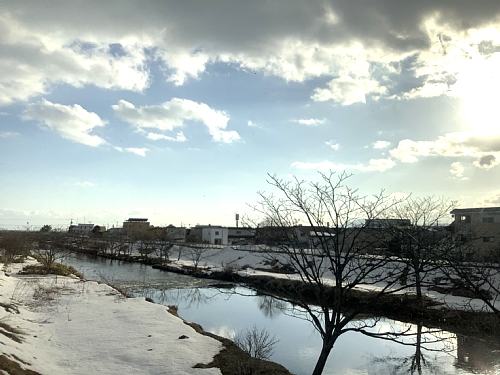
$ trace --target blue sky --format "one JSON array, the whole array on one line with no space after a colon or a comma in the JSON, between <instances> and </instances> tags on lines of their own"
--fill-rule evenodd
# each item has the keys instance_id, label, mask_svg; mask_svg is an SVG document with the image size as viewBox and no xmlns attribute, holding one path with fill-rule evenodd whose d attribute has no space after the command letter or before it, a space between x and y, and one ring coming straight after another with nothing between
<instances>
[{"instance_id":1,"label":"blue sky","mask_svg":"<svg viewBox=\"0 0 500 375\"><path fill-rule=\"evenodd\" d=\"M257 201L257 191L273 191L266 182L267 172L285 178L318 179L318 171L344 171L354 174L349 184L368 194L384 189L389 194L438 195L457 200L460 206L500 206L500 130L497 111L500 86L500 4L496 1L423 1L407 3L394 0L363 2L341 1L157 1L119 0L79 2L68 0L47 2L28 1L2 1L0 20L0 229L49 224L66 227L70 220L115 226L129 217L148 217L153 225L234 224L234 214L251 212L247 205Z\"/></svg>"}]
</instances>

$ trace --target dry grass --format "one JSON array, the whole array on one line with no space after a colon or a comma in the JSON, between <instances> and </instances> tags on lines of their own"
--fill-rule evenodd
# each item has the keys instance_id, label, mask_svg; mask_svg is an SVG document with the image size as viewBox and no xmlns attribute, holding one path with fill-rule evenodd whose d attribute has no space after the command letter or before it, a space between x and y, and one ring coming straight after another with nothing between
<instances>
[{"instance_id":1,"label":"dry grass","mask_svg":"<svg viewBox=\"0 0 500 375\"><path fill-rule=\"evenodd\" d=\"M10 357L4 354L0 354L0 370L1 370L10 375L41 375L40 373L21 367L20 363L15 361L14 359L18 360L24 364L28 364L26 362L20 361L16 356L11 356L15 359L8 358Z\"/></svg>"}]
</instances>

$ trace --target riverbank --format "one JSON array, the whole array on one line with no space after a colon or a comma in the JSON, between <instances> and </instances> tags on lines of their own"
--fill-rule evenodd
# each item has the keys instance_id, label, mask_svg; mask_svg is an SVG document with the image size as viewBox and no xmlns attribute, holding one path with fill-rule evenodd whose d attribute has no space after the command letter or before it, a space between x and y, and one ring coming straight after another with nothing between
<instances>
[{"instance_id":1,"label":"riverbank","mask_svg":"<svg viewBox=\"0 0 500 375\"><path fill-rule=\"evenodd\" d=\"M15 265L9 274L0 271L0 341L2 348L0 358L0 369L12 375L25 374L87 374L91 373L106 374L198 374L202 375L237 374L250 366L263 374L290 374L282 366L272 363L252 360L229 340L204 332L198 325L185 323L182 319L168 311L167 307L148 302L143 298L127 298L110 286L93 281L83 281L75 277L16 275L20 265Z\"/></svg>"},{"instance_id":2,"label":"riverbank","mask_svg":"<svg viewBox=\"0 0 500 375\"><path fill-rule=\"evenodd\" d=\"M171 255L171 261L161 266L155 258L138 259L138 254L130 256L118 256L104 255L108 258L130 261L137 261L168 272L173 272L192 276L245 284L264 294L285 296L289 299L294 299L288 292L300 290L300 283L295 275L283 265L272 265L261 255L257 252L241 251L228 247L224 249L210 249L202 254L204 258L195 265L188 252L177 248ZM495 339L500 333L500 328L497 317L485 311L483 301L476 299L439 292L423 287L425 297L422 303L415 300L415 295L411 289L379 300L375 305L371 304L365 313L385 316L393 319L410 323L423 323L428 326L442 329L465 335L481 335L488 339ZM357 295L352 300L352 308L356 308L356 303L362 304L369 295L366 291L359 290L353 292Z\"/></svg>"}]
</instances>

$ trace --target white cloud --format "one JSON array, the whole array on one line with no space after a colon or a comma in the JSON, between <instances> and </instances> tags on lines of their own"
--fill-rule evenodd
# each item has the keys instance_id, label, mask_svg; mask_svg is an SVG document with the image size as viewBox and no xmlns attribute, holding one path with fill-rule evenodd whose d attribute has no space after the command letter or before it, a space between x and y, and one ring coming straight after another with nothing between
<instances>
[{"instance_id":1,"label":"white cloud","mask_svg":"<svg viewBox=\"0 0 500 375\"><path fill-rule=\"evenodd\" d=\"M18 132L14 132L8 131L10 132L0 132L0 138L9 138L16 137L20 135Z\"/></svg>"},{"instance_id":2,"label":"white cloud","mask_svg":"<svg viewBox=\"0 0 500 375\"><path fill-rule=\"evenodd\" d=\"M316 88L311 97L314 101L327 101L331 100L339 103L343 105L350 105L356 103L366 103L366 95L371 94L382 94L385 90L374 80L363 77L358 77L354 78L350 76L343 76L332 80L327 84L328 88Z\"/></svg>"},{"instance_id":3,"label":"white cloud","mask_svg":"<svg viewBox=\"0 0 500 375\"><path fill-rule=\"evenodd\" d=\"M88 134L95 128L104 126L108 122L101 120L96 113L87 111L77 104L71 106L67 105L55 104L42 98L42 101L28 105L21 117L25 120L31 120L38 121L44 124L49 128L59 133L62 137L73 141L79 143L95 147L107 143L100 136Z\"/></svg>"},{"instance_id":4,"label":"white cloud","mask_svg":"<svg viewBox=\"0 0 500 375\"><path fill-rule=\"evenodd\" d=\"M317 119L312 118L308 119L304 119L296 120L294 121L297 122L302 125L311 126L316 126L321 125L326 123L326 119Z\"/></svg>"},{"instance_id":5,"label":"white cloud","mask_svg":"<svg viewBox=\"0 0 500 375\"><path fill-rule=\"evenodd\" d=\"M163 134L149 132L147 135L147 138L153 140L167 140L175 142L184 142L187 140L183 132L178 132L175 137L168 136Z\"/></svg>"},{"instance_id":6,"label":"white cloud","mask_svg":"<svg viewBox=\"0 0 500 375\"><path fill-rule=\"evenodd\" d=\"M327 141L324 143L330 147L335 150L339 150L340 146L340 144L338 143L333 142L335 141Z\"/></svg>"},{"instance_id":7,"label":"white cloud","mask_svg":"<svg viewBox=\"0 0 500 375\"><path fill-rule=\"evenodd\" d=\"M133 153L140 156L144 157L146 156L146 152L150 150L146 148L136 148L130 147L132 148L125 148L124 150L128 152Z\"/></svg>"},{"instance_id":8,"label":"white cloud","mask_svg":"<svg viewBox=\"0 0 500 375\"><path fill-rule=\"evenodd\" d=\"M381 172L392 168L395 166L395 162L388 158L386 159L371 159L368 165L360 164L351 165L347 164L339 164L328 161L318 162L319 163L299 162L295 162L290 165L296 169L317 170L324 171L333 170L345 170L347 171L352 170L356 170L362 172L372 172L376 171Z\"/></svg>"},{"instance_id":9,"label":"white cloud","mask_svg":"<svg viewBox=\"0 0 500 375\"><path fill-rule=\"evenodd\" d=\"M353 2L337 2L327 5L322 1L304 2L297 0L282 4L258 3L199 3L195 13L187 2L146 2L147 6L136 0L110 1L91 6L84 3L68 1L47 6L44 2L26 0L3 4L0 20L0 106L49 92L55 84L64 84L79 87L90 84L103 88L142 91L150 84L149 66L153 58L162 65L167 81L180 86L190 79L200 79L209 63L230 63L243 70L276 76L288 81L302 82L319 77L333 77L328 84L313 91L314 100L322 101L331 100L345 105L366 102L366 96L421 97L436 96L446 93L457 97L465 93L470 97L470 87L500 87L497 83L488 83L492 74L498 76L498 57L480 52L480 42L499 40L498 8L493 0L475 8L468 3L418 2L409 7L387 6L386 2L372 1L361 6ZM415 60L408 70L423 82L419 85L401 88L401 92L388 93L392 85L390 74L400 75L402 63L411 57Z\"/></svg>"},{"instance_id":10,"label":"white cloud","mask_svg":"<svg viewBox=\"0 0 500 375\"><path fill-rule=\"evenodd\" d=\"M468 178L463 176L465 169L461 162L453 162L451 165L450 173L456 178L463 180L467 180Z\"/></svg>"},{"instance_id":11,"label":"white cloud","mask_svg":"<svg viewBox=\"0 0 500 375\"><path fill-rule=\"evenodd\" d=\"M464 157L477 159L473 163L476 167L488 169L500 164L500 134L485 136L477 135L466 132L455 132L440 136L435 141L415 141L408 139L401 140L396 148L390 150L389 152L392 157L404 163L413 163L418 161L420 157L434 156L456 158Z\"/></svg>"},{"instance_id":12,"label":"white cloud","mask_svg":"<svg viewBox=\"0 0 500 375\"><path fill-rule=\"evenodd\" d=\"M384 149L390 146L390 142L386 141L379 140L373 143L373 148L376 149Z\"/></svg>"},{"instance_id":13,"label":"white cloud","mask_svg":"<svg viewBox=\"0 0 500 375\"><path fill-rule=\"evenodd\" d=\"M206 104L184 99L173 98L173 99L160 105L145 106L137 108L131 103L121 100L117 104L112 106L116 114L125 121L133 125L140 131L144 131L151 128L163 131L171 131L176 128L185 126L185 121L194 121L203 123L207 128L214 142L231 143L241 138L236 131L229 131L225 130L229 117L225 112L212 109Z\"/></svg>"},{"instance_id":14,"label":"white cloud","mask_svg":"<svg viewBox=\"0 0 500 375\"><path fill-rule=\"evenodd\" d=\"M92 187L96 185L91 182L87 181L82 181L84 182L77 182L76 184L77 186L88 187Z\"/></svg>"}]
</instances>

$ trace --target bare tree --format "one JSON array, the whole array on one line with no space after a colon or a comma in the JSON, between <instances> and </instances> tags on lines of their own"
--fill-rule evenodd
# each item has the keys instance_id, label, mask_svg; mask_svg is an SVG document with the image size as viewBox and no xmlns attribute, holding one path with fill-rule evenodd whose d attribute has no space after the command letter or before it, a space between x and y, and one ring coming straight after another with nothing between
<instances>
[{"instance_id":1,"label":"bare tree","mask_svg":"<svg viewBox=\"0 0 500 375\"><path fill-rule=\"evenodd\" d=\"M185 252L187 256L193 263L194 273L198 273L198 268L201 262L215 256L221 252L222 252L222 249L217 249L211 248L207 246L200 245L198 246L186 246L186 250ZM180 255L181 250L179 250Z\"/></svg>"},{"instance_id":2,"label":"bare tree","mask_svg":"<svg viewBox=\"0 0 500 375\"><path fill-rule=\"evenodd\" d=\"M14 231L4 231L0 232L0 251L2 251L2 259L3 263L7 264L12 262L16 257L25 255L29 255L29 251L32 239L31 232L25 231L18 230Z\"/></svg>"},{"instance_id":3,"label":"bare tree","mask_svg":"<svg viewBox=\"0 0 500 375\"><path fill-rule=\"evenodd\" d=\"M168 232L166 228L163 231L157 232L154 236L155 243L153 252L159 260L160 264L163 265L168 262L173 247L173 243L172 239L168 236Z\"/></svg>"},{"instance_id":4,"label":"bare tree","mask_svg":"<svg viewBox=\"0 0 500 375\"><path fill-rule=\"evenodd\" d=\"M43 266L47 274L50 273L52 268L56 262L65 258L68 253L68 236L62 232L51 232L49 233L40 233L36 238L36 244L32 250L35 257Z\"/></svg>"},{"instance_id":5,"label":"bare tree","mask_svg":"<svg viewBox=\"0 0 500 375\"><path fill-rule=\"evenodd\" d=\"M128 247L127 238L124 234L120 233L114 233L104 236L103 237L103 241L105 245L105 252L112 255L119 255L123 252L124 254Z\"/></svg>"},{"instance_id":6,"label":"bare tree","mask_svg":"<svg viewBox=\"0 0 500 375\"><path fill-rule=\"evenodd\" d=\"M494 313L500 323L500 309L497 303L500 298L500 264L494 261L482 262L464 262L456 259L456 257L448 257L443 265L441 269L448 278L453 283L455 288L459 288L468 293L468 297L480 299L485 305L480 309ZM477 307L471 306L471 310L477 310Z\"/></svg>"},{"instance_id":7,"label":"bare tree","mask_svg":"<svg viewBox=\"0 0 500 375\"><path fill-rule=\"evenodd\" d=\"M250 356L258 359L267 360L271 357L274 351L274 348L279 341L273 336L271 337L269 332L266 329L260 330L254 324L252 329L238 332L232 339L236 345L249 354Z\"/></svg>"},{"instance_id":8,"label":"bare tree","mask_svg":"<svg viewBox=\"0 0 500 375\"><path fill-rule=\"evenodd\" d=\"M439 269L440 263L453 249L452 233L449 227L440 227L439 223L449 216L450 211L455 207L457 201L451 201L443 197L426 196L421 198L410 197L396 205L389 211L390 218L382 228L391 234L388 248L392 255L396 255L405 268L403 273L404 283L415 288L417 298L422 301L422 287L427 285L428 275L433 276L435 271Z\"/></svg>"},{"instance_id":9,"label":"bare tree","mask_svg":"<svg viewBox=\"0 0 500 375\"><path fill-rule=\"evenodd\" d=\"M344 172L338 175L320 173L321 180L317 183L297 180L285 181L274 175L269 175L268 183L279 192L277 196L259 192L260 201L252 207L261 216L257 222L272 223L272 230L268 232L279 239L274 247L270 248L267 256L290 266L299 276L301 283L289 298L304 311L322 338L322 349L312 375L318 375L322 373L328 357L337 339L345 332L356 331L369 335L392 335L393 332L375 332L371 329L375 323L349 325L355 318L375 304L383 297L398 290L397 283L398 276L390 267L389 259L382 256L370 256L369 253L382 242L386 241L383 231L372 231L365 225L371 220L385 216L387 212L396 202L392 201L382 192L370 197L361 196L356 189L349 188L346 183L350 176ZM312 240L308 247L301 238L299 223L309 227L309 235ZM371 285L372 292L362 293L357 289Z\"/></svg>"}]
</instances>

